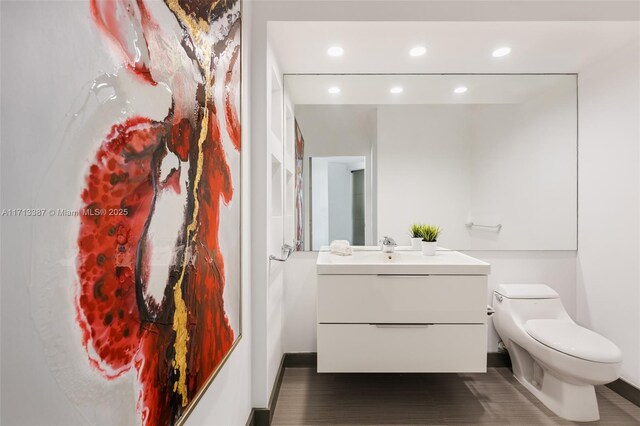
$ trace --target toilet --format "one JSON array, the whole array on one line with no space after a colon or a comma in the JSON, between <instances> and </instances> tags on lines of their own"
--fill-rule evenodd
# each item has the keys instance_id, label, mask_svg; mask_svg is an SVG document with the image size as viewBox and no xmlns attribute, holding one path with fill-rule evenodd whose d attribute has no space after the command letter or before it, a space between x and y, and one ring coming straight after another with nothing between
<instances>
[{"instance_id":1,"label":"toilet","mask_svg":"<svg viewBox=\"0 0 640 426\"><path fill-rule=\"evenodd\" d=\"M509 353L515 378L553 412L564 419L584 422L600 420L594 385L610 383L618 378L623 354L616 345L604 337L575 323L566 312L559 296L554 290L544 284L501 284L493 293L494 325Z\"/></svg>"}]
</instances>

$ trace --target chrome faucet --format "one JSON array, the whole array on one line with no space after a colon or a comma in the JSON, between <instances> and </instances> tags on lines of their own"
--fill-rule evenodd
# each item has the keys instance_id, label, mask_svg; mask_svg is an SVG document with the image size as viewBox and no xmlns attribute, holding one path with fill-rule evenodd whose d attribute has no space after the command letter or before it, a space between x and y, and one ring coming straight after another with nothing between
<instances>
[{"instance_id":1,"label":"chrome faucet","mask_svg":"<svg viewBox=\"0 0 640 426\"><path fill-rule=\"evenodd\" d=\"M381 247L383 252L386 253L393 253L395 249L397 246L397 244L393 238L386 236L385 235L381 241Z\"/></svg>"}]
</instances>

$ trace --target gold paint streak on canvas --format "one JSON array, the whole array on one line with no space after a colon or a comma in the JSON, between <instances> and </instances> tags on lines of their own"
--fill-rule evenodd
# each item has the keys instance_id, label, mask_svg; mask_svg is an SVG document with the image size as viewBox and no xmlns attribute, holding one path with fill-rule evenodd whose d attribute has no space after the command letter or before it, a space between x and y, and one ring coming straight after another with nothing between
<instances>
[{"instance_id":1,"label":"gold paint streak on canvas","mask_svg":"<svg viewBox=\"0 0 640 426\"><path fill-rule=\"evenodd\" d=\"M165 0L170 9L176 14L180 21L184 23L188 27L190 32L196 43L200 40L201 31L205 33L209 31L210 25L206 20L199 18L195 18L190 15L179 5L178 0Z\"/></svg>"},{"instance_id":2,"label":"gold paint streak on canvas","mask_svg":"<svg viewBox=\"0 0 640 426\"><path fill-rule=\"evenodd\" d=\"M181 274L173 289L175 308L173 322L173 329L176 334L174 345L174 358L172 365L179 370L179 379L174 385L174 392L179 393L182 397L181 405L184 407L188 404L188 399L186 383L187 371L187 343L189 339L187 328L187 311L182 292L182 284L186 271L188 261L185 261L182 266ZM201 129L198 142L198 152L196 174L193 187L194 207L192 217L187 229L187 236L191 235L193 240L198 225L199 201L197 192L202 175L204 161L203 146L208 132L209 110L207 106L210 96L211 80L210 73L206 70L205 103L201 125Z\"/></svg>"},{"instance_id":3,"label":"gold paint streak on canvas","mask_svg":"<svg viewBox=\"0 0 640 426\"><path fill-rule=\"evenodd\" d=\"M174 345L174 359L171 364L178 370L179 376L178 381L174 383L174 389L182 398L181 404L184 408L188 403L188 399L186 382L187 376L187 345L189 338L187 327L188 314L182 291L182 286L189 261L187 259L182 266L181 274L173 289L175 309L173 320L173 329L176 333ZM198 152L196 172L192 193L194 201L194 207L191 221L187 227L187 235L191 243L196 236L199 208L198 190L204 164L203 147L208 132L209 110L207 106L211 97L211 90L212 86L209 55L205 54L201 60L206 63L202 64L205 74L205 101L198 144ZM190 34L195 45L203 44L202 36L209 31L211 25L205 20L191 16L179 5L178 0L166 0L166 4L185 26ZM207 54L209 49L203 49Z\"/></svg>"},{"instance_id":4,"label":"gold paint streak on canvas","mask_svg":"<svg viewBox=\"0 0 640 426\"><path fill-rule=\"evenodd\" d=\"M182 399L181 404L184 408L188 402L186 380L187 364L186 360L187 350L187 343L189 339L187 328L187 315L186 306L182 296L182 290L181 286L184 273L184 266L181 278L176 284L173 289L174 293L175 308L173 322L173 329L176 333L174 345L175 354L172 365L179 370L179 377L178 381L174 383L174 391L181 395Z\"/></svg>"},{"instance_id":5,"label":"gold paint streak on canvas","mask_svg":"<svg viewBox=\"0 0 640 426\"><path fill-rule=\"evenodd\" d=\"M221 3L219 2L223 0L216 0L214 1L213 1L209 9L210 11L210 12L214 10L218 5L218 3Z\"/></svg>"}]
</instances>

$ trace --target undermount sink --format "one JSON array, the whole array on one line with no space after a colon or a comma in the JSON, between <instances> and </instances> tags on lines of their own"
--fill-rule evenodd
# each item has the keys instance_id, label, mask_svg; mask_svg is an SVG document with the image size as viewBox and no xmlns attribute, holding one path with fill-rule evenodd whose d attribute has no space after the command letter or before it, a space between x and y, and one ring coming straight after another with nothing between
<instances>
[{"instance_id":1,"label":"undermount sink","mask_svg":"<svg viewBox=\"0 0 640 426\"><path fill-rule=\"evenodd\" d=\"M361 249L354 249L353 254L349 256L336 255L328 251L321 251L318 256L317 265L317 274L370 274L381 275L394 274L403 275L456 274L460 275L471 274L488 274L490 270L490 265L484 262L456 251L442 249L438 250L435 256L424 256L421 251L397 250L393 253L384 253L377 247L365 247Z\"/></svg>"}]
</instances>

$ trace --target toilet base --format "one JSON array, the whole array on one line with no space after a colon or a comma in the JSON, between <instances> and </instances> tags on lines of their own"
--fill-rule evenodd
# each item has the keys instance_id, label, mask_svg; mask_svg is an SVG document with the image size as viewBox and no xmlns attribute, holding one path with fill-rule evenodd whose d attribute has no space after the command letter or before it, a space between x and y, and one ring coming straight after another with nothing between
<instances>
[{"instance_id":1,"label":"toilet base","mask_svg":"<svg viewBox=\"0 0 640 426\"><path fill-rule=\"evenodd\" d=\"M533 384L523 377L514 376L517 380L544 404L548 408L560 417L571 421L584 422L596 421L600 419L594 385L574 385L561 380L551 374L545 370L541 378L542 384Z\"/></svg>"}]
</instances>

